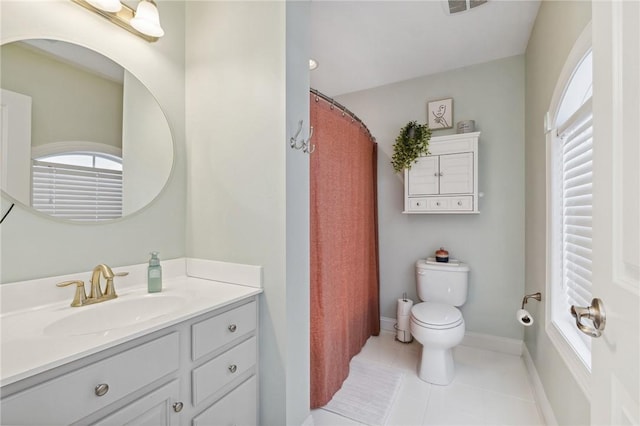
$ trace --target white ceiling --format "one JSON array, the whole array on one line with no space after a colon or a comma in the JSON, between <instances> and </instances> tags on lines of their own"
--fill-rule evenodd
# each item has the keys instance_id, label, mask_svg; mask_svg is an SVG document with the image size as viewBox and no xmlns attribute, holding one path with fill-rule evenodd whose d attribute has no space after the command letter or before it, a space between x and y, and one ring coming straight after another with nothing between
<instances>
[{"instance_id":1,"label":"white ceiling","mask_svg":"<svg viewBox=\"0 0 640 426\"><path fill-rule=\"evenodd\" d=\"M347 1L311 0L311 55L319 62L319 67L311 72L311 87L331 97L400 81L524 53L541 0L490 0L485 4L465 12L449 15L444 9L448 7L446 0L392 1Z\"/></svg>"}]
</instances>

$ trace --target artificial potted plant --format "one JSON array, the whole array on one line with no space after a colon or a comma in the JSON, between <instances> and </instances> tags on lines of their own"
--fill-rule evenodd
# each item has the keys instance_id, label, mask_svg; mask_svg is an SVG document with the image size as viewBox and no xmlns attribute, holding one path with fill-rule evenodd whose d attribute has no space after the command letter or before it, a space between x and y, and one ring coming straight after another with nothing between
<instances>
[{"instance_id":1,"label":"artificial potted plant","mask_svg":"<svg viewBox=\"0 0 640 426\"><path fill-rule=\"evenodd\" d=\"M394 151L391 162L396 172L401 172L405 169L410 169L412 164L416 162L418 157L422 155L429 155L428 149L431 136L431 131L427 124L418 124L417 121L409 121L401 130L393 146Z\"/></svg>"}]
</instances>

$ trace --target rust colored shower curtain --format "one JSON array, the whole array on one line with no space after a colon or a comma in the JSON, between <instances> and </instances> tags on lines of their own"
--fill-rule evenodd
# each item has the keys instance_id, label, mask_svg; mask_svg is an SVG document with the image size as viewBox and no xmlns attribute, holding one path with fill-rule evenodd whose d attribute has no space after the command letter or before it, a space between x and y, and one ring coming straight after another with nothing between
<instances>
[{"instance_id":1,"label":"rust colored shower curtain","mask_svg":"<svg viewBox=\"0 0 640 426\"><path fill-rule=\"evenodd\" d=\"M311 343L311 408L317 408L326 404L348 376L350 359L359 352L368 338L380 333L377 216L377 145L364 127L321 98L311 94L311 124L314 128L312 143L316 145L310 161L311 292Z\"/></svg>"}]
</instances>

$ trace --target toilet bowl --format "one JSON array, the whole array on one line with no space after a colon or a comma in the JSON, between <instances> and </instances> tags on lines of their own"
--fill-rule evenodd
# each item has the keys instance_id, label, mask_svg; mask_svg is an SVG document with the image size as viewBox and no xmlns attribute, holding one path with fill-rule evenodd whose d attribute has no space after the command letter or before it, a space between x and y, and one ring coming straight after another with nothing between
<instances>
[{"instance_id":1,"label":"toilet bowl","mask_svg":"<svg viewBox=\"0 0 640 426\"><path fill-rule=\"evenodd\" d=\"M417 375L423 380L430 383L440 385L448 385L454 378L455 370L452 352L452 348L461 343L465 332L465 325L461 312L456 308L450 305L432 302L421 302L412 308L410 320L410 330L412 335L422 346L422 353Z\"/></svg>"},{"instance_id":2,"label":"toilet bowl","mask_svg":"<svg viewBox=\"0 0 640 426\"><path fill-rule=\"evenodd\" d=\"M454 379L455 371L452 349L463 341L465 330L465 324L461 311L456 307L463 305L467 300L469 266L458 261L448 263L436 262L434 258L416 261L416 283L419 297L422 302L415 305L411 308L410 323L410 333L422 346L422 352L420 364L418 368L418 376L423 380L430 383L440 385L448 385Z\"/></svg>"}]
</instances>

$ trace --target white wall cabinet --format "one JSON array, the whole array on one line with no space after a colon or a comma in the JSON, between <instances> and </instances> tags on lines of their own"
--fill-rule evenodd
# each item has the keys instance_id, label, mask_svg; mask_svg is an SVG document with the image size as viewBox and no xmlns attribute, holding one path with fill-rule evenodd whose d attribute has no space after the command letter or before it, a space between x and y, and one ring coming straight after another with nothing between
<instances>
[{"instance_id":1,"label":"white wall cabinet","mask_svg":"<svg viewBox=\"0 0 640 426\"><path fill-rule=\"evenodd\" d=\"M404 172L404 213L413 214L442 214L479 213L478 206L478 143L480 132L432 137L429 146L430 155L419 157L417 162Z\"/></svg>"},{"instance_id":2,"label":"white wall cabinet","mask_svg":"<svg viewBox=\"0 0 640 426\"><path fill-rule=\"evenodd\" d=\"M244 425L257 425L258 408L257 361L258 357L257 316L257 297L250 298L115 347L1 388L0 424L23 425L65 424L116 425L128 424L161 426L227 424L232 420Z\"/></svg>"}]
</instances>

